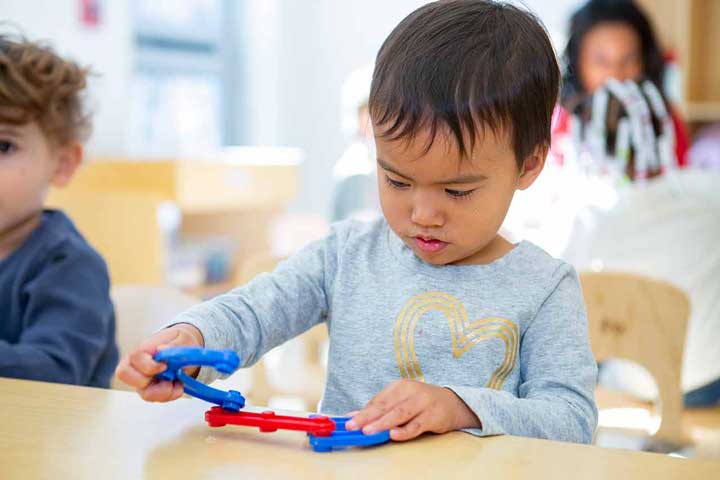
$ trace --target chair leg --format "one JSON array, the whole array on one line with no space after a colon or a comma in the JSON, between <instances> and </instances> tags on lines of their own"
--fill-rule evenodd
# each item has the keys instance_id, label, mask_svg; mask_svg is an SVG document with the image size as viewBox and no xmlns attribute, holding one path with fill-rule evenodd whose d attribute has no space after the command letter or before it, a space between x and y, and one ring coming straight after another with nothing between
<instances>
[{"instance_id":1,"label":"chair leg","mask_svg":"<svg viewBox=\"0 0 720 480\"><path fill-rule=\"evenodd\" d=\"M682 424L683 402L682 395L677 388L673 388L669 383L671 377L664 376L659 372L652 372L654 377L658 383L659 396L661 411L661 424L653 439L682 446L689 444L690 440L683 430Z\"/></svg>"}]
</instances>

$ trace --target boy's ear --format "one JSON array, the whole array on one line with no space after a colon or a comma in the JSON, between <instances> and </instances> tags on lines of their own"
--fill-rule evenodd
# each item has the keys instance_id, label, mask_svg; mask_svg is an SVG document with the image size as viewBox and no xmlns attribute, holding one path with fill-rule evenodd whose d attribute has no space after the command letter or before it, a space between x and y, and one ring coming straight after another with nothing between
<instances>
[{"instance_id":1,"label":"boy's ear","mask_svg":"<svg viewBox=\"0 0 720 480\"><path fill-rule=\"evenodd\" d=\"M70 142L65 145L60 146L57 151L58 161L55 171L51 180L52 185L59 188L66 186L70 181L74 175L77 169L82 162L84 154L84 147L78 142Z\"/></svg>"},{"instance_id":2,"label":"boy's ear","mask_svg":"<svg viewBox=\"0 0 720 480\"><path fill-rule=\"evenodd\" d=\"M537 147L530 155L525 158L518 178L517 189L524 190L531 186L537 178L543 169L549 149L548 145L543 145Z\"/></svg>"}]
</instances>

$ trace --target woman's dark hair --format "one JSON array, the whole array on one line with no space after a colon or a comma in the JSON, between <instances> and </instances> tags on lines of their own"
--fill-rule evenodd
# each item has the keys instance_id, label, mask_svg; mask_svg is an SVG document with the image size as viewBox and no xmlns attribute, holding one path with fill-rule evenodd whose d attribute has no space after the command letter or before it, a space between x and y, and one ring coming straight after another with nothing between
<instances>
[{"instance_id":1,"label":"woman's dark hair","mask_svg":"<svg viewBox=\"0 0 720 480\"><path fill-rule=\"evenodd\" d=\"M664 64L663 56L654 34L651 24L640 8L631 0L590 0L571 16L569 36L563 57L564 67L561 101L564 106L574 97L585 93L580 76L579 65L579 55L582 42L586 34L595 27L603 23L622 23L627 25L636 32L640 40L644 77L649 79L662 91Z\"/></svg>"},{"instance_id":2,"label":"woman's dark hair","mask_svg":"<svg viewBox=\"0 0 720 480\"><path fill-rule=\"evenodd\" d=\"M455 140L462 156L468 156L485 126L495 134L508 132L518 166L539 146L549 145L552 112L558 97L560 74L557 60L546 32L537 18L530 13L512 5L480 0L458 0L428 4L418 9L403 20L384 42L377 56L369 100L369 109L374 125L383 125L381 136L391 139L411 139L427 127L430 133L429 149L439 129L446 129Z\"/></svg>"}]
</instances>

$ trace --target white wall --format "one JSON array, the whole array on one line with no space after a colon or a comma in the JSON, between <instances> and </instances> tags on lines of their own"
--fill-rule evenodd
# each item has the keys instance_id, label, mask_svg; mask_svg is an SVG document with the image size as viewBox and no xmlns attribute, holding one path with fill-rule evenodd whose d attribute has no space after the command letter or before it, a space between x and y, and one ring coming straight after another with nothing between
<instances>
[{"instance_id":1,"label":"white wall","mask_svg":"<svg viewBox=\"0 0 720 480\"><path fill-rule=\"evenodd\" d=\"M419 0L230 0L235 7L237 21L234 33L227 41L240 43L233 106L239 116L233 137L246 144L298 146L305 151L305 162L302 173L300 195L293 209L323 214L328 211L331 191L330 178L331 167L347 145L341 127L341 87L347 76L358 67L371 64L382 42L399 21L426 1ZM88 146L90 153L122 156L127 150L127 125L131 70L133 66L129 0L107 0L101 3L104 9L99 27L90 28L80 24L77 0L0 0L0 20L14 22L32 39L49 39L61 54L67 55L84 64L91 64L98 76L90 78L92 103L95 107L95 132ZM525 0L525 4L537 12L548 28L553 39L563 41L567 17L581 0Z\"/></svg>"},{"instance_id":2,"label":"white wall","mask_svg":"<svg viewBox=\"0 0 720 480\"><path fill-rule=\"evenodd\" d=\"M75 0L1 0L0 5L0 18L3 32L21 33L32 40L47 40L62 55L68 56L82 65L90 65L96 74L89 79L89 104L94 112L94 133L87 147L89 154L120 155L126 150L126 128L127 122L129 82L132 64L131 52L130 23L128 7L129 2L114 0L101 2L103 9L100 24L96 27L83 26L80 20L79 2Z\"/></svg>"},{"instance_id":3,"label":"white wall","mask_svg":"<svg viewBox=\"0 0 720 480\"><path fill-rule=\"evenodd\" d=\"M331 0L316 0L309 2L286 0L283 4L283 24L281 102L283 109L280 126L285 143L302 146L306 154L306 162L301 177L303 186L297 208L325 214L329 208L332 166L342 153L347 141L342 131L341 89L344 81L353 70L372 63L383 41L402 18L425 2L417 0L369 0L350 2Z\"/></svg>"},{"instance_id":4,"label":"white wall","mask_svg":"<svg viewBox=\"0 0 720 480\"><path fill-rule=\"evenodd\" d=\"M252 143L300 146L305 152L301 191L294 209L324 214L328 211L331 191L330 177L331 167L343 152L346 142L341 129L341 87L347 76L356 68L372 63L383 41L400 20L426 2L422 0L355 0L351 1L323 0L298 1L294 0L245 0L240 16L247 27L242 42L245 50L241 94L246 96L238 102L246 110L237 137ZM567 17L582 0L526 0L524 4L539 14L555 41L564 42Z\"/></svg>"}]
</instances>

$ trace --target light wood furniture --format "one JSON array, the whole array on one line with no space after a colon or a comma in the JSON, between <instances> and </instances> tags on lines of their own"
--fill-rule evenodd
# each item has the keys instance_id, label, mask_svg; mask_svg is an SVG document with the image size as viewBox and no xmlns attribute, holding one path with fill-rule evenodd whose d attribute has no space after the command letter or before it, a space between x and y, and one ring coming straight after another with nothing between
<instances>
[{"instance_id":1,"label":"light wood furniture","mask_svg":"<svg viewBox=\"0 0 720 480\"><path fill-rule=\"evenodd\" d=\"M157 284L163 282L167 252L158 219L158 211L165 198L153 193L142 194L135 192L122 192L112 191L101 193L68 190L53 192L48 203L50 207L59 208L69 215L77 227L91 245L96 248L106 261L112 284L136 283Z\"/></svg>"},{"instance_id":2,"label":"light wood furniture","mask_svg":"<svg viewBox=\"0 0 720 480\"><path fill-rule=\"evenodd\" d=\"M166 262L168 255L166 242L158 221L159 208L165 201L176 205L182 214L182 235L218 235L231 238L236 246L232 267L238 268L246 256L269 249L268 229L270 224L296 196L298 165L292 162L254 163L247 161L134 160L109 158L99 158L84 164L68 188L50 191L47 206L64 209L93 246L106 258L113 284L164 284ZM250 149L244 156L261 155Z\"/></svg>"},{"instance_id":3,"label":"light wood furniture","mask_svg":"<svg viewBox=\"0 0 720 480\"><path fill-rule=\"evenodd\" d=\"M0 479L9 480L35 478L110 479L138 479L301 478L467 478L472 477L534 480L568 478L606 479L611 478L660 480L681 478L685 480L719 478L720 462L681 459L648 453L632 452L511 436L480 438L458 432L442 435L428 435L407 443L396 443L375 448L321 454L312 452L304 435L296 432L259 433L256 429L229 426L213 430L204 423L203 414L209 405L196 399L183 399L167 404L148 404L132 393L0 378Z\"/></svg>"},{"instance_id":4,"label":"light wood furniture","mask_svg":"<svg viewBox=\"0 0 720 480\"><path fill-rule=\"evenodd\" d=\"M177 204L184 213L212 213L233 211L240 209L266 208L270 206L284 205L295 197L297 190L297 164L258 164L231 161L155 160L112 158L99 158L88 162L82 166L66 191L104 193L111 191L119 192L152 193Z\"/></svg>"},{"instance_id":5,"label":"light wood furniture","mask_svg":"<svg viewBox=\"0 0 720 480\"><path fill-rule=\"evenodd\" d=\"M586 272L579 275L587 308L590 340L595 359L600 362L610 358L624 358L638 363L649 371L657 383L662 411L661 425L654 436L658 439L684 444L689 442L681 427L682 397L681 376L686 327L690 308L687 296L682 290L670 284L630 273L599 272Z\"/></svg>"},{"instance_id":6,"label":"light wood furniture","mask_svg":"<svg viewBox=\"0 0 720 480\"><path fill-rule=\"evenodd\" d=\"M681 106L685 118L690 124L720 121L720 54L716 51L720 43L720 3L716 0L638 0L650 18L665 49L676 52L683 77L683 101Z\"/></svg>"}]
</instances>

